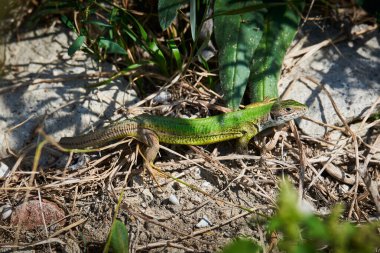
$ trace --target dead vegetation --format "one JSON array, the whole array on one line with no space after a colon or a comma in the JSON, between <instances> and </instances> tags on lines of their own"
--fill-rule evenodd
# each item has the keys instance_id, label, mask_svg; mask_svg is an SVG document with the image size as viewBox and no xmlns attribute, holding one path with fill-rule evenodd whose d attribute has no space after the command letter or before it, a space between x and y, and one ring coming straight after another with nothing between
<instances>
[{"instance_id":1,"label":"dead vegetation","mask_svg":"<svg viewBox=\"0 0 380 253\"><path fill-rule=\"evenodd\" d=\"M131 140L88 155L70 155L64 168L39 166L36 160L32 172L24 164L25 154L18 155L8 178L2 182L1 202L9 204L13 207L40 203L40 207L47 201L56 205L49 213L30 210L23 219L2 220L1 242L3 247L33 247L47 251L51 248L57 249L75 246L88 249L100 247L105 240L114 214L114 208L120 194L124 191L124 197L118 217L125 222L130 232L131 247L133 251L161 250L172 251L182 250L191 252L215 251L237 235L253 236L264 245L268 243L264 224L260 223L261 218L273 214L278 184L285 177L290 177L299 190L305 207L321 215L326 215L335 203L344 203L346 207L345 217L359 223L373 220L379 209L378 172L380 161L376 153L379 149L379 120L367 122L368 118L376 104L366 112L358 130L353 130L336 108L336 112L342 119L343 127L331 126L332 133L324 139L316 139L298 132L293 122L289 127L277 129L272 140L262 135L257 138L248 155L233 154L233 143L228 142L202 147L162 146L161 155L156 162L167 177L158 178L159 186L153 182L151 177L140 170L141 164L138 151L141 147ZM169 94L176 93L183 99L163 105L155 104L152 96L143 103L149 105L150 113L178 115L191 115L197 110L200 116L207 116L211 110L225 111L222 107L216 104L219 98L201 85L190 86L185 77L164 87ZM64 216L50 224L47 217L60 210L64 210ZM46 149L37 149L52 156L52 144ZM210 223L205 227L199 226L201 219ZM37 224L36 219L41 214L44 222ZM37 226L29 230L30 223ZM58 158L67 155L60 153ZM136 107L143 111L147 109Z\"/></svg>"},{"instance_id":2,"label":"dead vegetation","mask_svg":"<svg viewBox=\"0 0 380 253\"><path fill-rule=\"evenodd\" d=\"M130 233L130 247L132 251L199 252L214 252L236 236L243 235L253 237L263 245L276 245L276 237L268 237L263 219L275 211L279 181L288 176L298 188L303 207L322 216L328 214L331 207L338 203L343 203L347 209L342 218L358 223L372 221L380 211L379 181L380 151L380 120L368 118L380 103L380 97L364 114L357 127L350 125L335 105L334 109L343 123L338 127L313 120L311 115L306 119L330 129L329 133L322 140L299 133L294 123L275 130L274 134L263 133L251 143L250 153L246 155L235 154L232 141L204 147L162 146L156 164L164 174L158 178L158 186L149 175L141 169L140 145L134 141L127 140L90 154L68 155L57 150L54 141L47 137L43 145L31 148L29 153L13 153L14 164L8 177L1 182L0 203L9 204L15 213L17 208L27 207L28 211L22 214L24 218L0 220L0 246L11 249L32 248L46 252L62 251L75 252L86 249L90 252L102 249L115 213L114 209L120 195L124 193L122 204L117 217L126 224ZM221 105L221 97L213 91L205 87L202 83L207 75L213 75L198 66L181 76L175 76L156 92L123 111L127 115L145 112L162 115L200 117L229 111ZM294 59L294 64L300 64L302 57L311 56L313 51L331 45L331 40L316 47L292 51L288 59ZM312 82L326 94L334 106L334 100L324 86L310 77L299 77L303 80ZM40 158L39 151L42 157L50 157L49 162L42 164L37 159L28 161L28 156ZM49 203L50 211L40 211L44 203ZM47 216L64 211L52 221ZM36 223L36 217L42 218L40 222Z\"/></svg>"}]
</instances>

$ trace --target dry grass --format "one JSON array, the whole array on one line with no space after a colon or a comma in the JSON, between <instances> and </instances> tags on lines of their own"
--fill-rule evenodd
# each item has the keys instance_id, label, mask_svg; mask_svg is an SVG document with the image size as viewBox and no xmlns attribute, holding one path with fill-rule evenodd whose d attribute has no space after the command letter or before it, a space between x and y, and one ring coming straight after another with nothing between
<instances>
[{"instance_id":1,"label":"dry grass","mask_svg":"<svg viewBox=\"0 0 380 253\"><path fill-rule=\"evenodd\" d=\"M64 168L55 167L45 168L36 164L31 172L24 169L25 154L18 156L10 176L2 183L1 202L15 206L24 204L33 199L52 201L65 212L65 226L47 226L27 232L13 224L2 221L2 246L21 248L31 246L45 250L64 247L64 242L83 247L86 242L88 249L99 246L106 238L114 214L114 207L120 194L124 191L124 197L118 217L126 223L130 232L132 250L165 249L169 251L177 249L193 252L208 250L213 251L238 234L252 235L263 244L268 244L265 233L265 228L258 217L271 215L274 211L278 185L284 176L289 176L298 187L300 196L314 207L314 212L324 215L336 202L344 202L347 207L346 218L357 222L370 221L379 207L377 183L379 179L378 171L380 162L374 155L379 149L379 134L375 124L370 126L371 135L358 135L350 127L336 108L345 126L334 130L343 132L339 140L316 139L298 133L295 125L277 130L275 143L267 143L266 137L258 137L256 143L262 147L251 148L251 153L247 155L233 154L233 145L228 142L203 148L191 147L162 147L162 153L156 164L170 177L159 177L159 186L153 182L151 177L140 170L141 165L138 153L139 146L130 140L94 154L81 165L70 155ZM217 104L219 97L200 85L190 86L185 76L166 85L164 89L181 99L165 105L154 104L152 95L144 101L150 108L151 113L178 115L192 115L195 110L202 116L208 115L211 110L226 111ZM213 223L208 228L194 228L204 215ZM173 205L166 200L172 193L179 199L181 205ZM54 156L57 152L49 152L50 148L41 149L42 155ZM360 125L363 130L367 125L365 117ZM141 102L136 106L143 112L147 108L139 108ZM375 105L366 114L370 114ZM73 164L78 167L73 170Z\"/></svg>"},{"instance_id":2,"label":"dry grass","mask_svg":"<svg viewBox=\"0 0 380 253\"><path fill-rule=\"evenodd\" d=\"M313 206L313 212L325 216L331 207L340 201L346 205L345 218L359 223L372 220L380 210L379 183L380 158L374 154L380 151L379 120L368 123L368 117L373 111L380 98L364 115L359 130L353 130L335 105L335 111L343 123L340 127L314 121L340 134L338 139L314 138L299 133L294 123L275 131L274 140L262 135L252 142L249 155L234 154L234 147L232 141L203 147L161 146L161 157L157 157L156 164L166 174L158 179L160 185L155 184L150 176L141 170L140 146L135 141L127 140L90 155L80 155L83 163L73 156L57 151L52 140L43 148L30 147L29 152L14 155L14 165L8 178L1 182L0 203L8 203L12 206L25 205L32 200L38 200L42 207L43 200L48 200L64 211L64 226L46 224L29 232L7 220L1 220L0 246L16 249L29 247L48 252L63 249L74 251L79 247L91 250L100 249L105 241L114 215L114 209L120 195L124 191L124 197L118 217L125 222L130 232L131 251L186 251L190 252L215 251L236 235L247 235L255 238L263 245L275 244L275 238L267 238L262 217L270 216L275 210L279 181L288 176L299 189L299 196ZM214 75L198 66L174 77L155 93L125 110L128 114L146 112L162 115L200 117L230 111L220 105L220 96L202 84L206 75ZM294 66L323 46L330 45L330 41L306 50L292 51L289 57L295 59ZM55 158L51 166L41 165L35 159L32 172L26 168L31 164L28 156L37 157L40 149L43 158ZM168 92L173 97L164 103L156 103L154 98L163 91ZM194 226L206 215L211 225L202 229ZM333 99L323 85L308 77L301 77L322 88L334 104ZM179 199L180 205L171 204L168 198L173 194ZM57 166L63 160L65 165Z\"/></svg>"}]
</instances>

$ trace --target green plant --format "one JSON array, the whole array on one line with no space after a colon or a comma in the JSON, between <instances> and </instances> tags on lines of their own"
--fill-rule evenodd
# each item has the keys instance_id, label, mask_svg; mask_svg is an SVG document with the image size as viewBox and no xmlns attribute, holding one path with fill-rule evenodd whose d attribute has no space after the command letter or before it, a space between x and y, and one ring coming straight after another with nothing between
<instances>
[{"instance_id":1,"label":"green plant","mask_svg":"<svg viewBox=\"0 0 380 253\"><path fill-rule=\"evenodd\" d=\"M122 202L123 196L123 192L122 192L119 197L117 205L115 209L115 212L113 220L106 244L104 248L103 253L108 253L111 248L112 252L119 253L128 253L129 251L129 238L127 229L124 223L117 219L116 218L118 214L121 202Z\"/></svg>"},{"instance_id":2,"label":"green plant","mask_svg":"<svg viewBox=\"0 0 380 253\"><path fill-rule=\"evenodd\" d=\"M293 40L298 28L298 24L300 20L300 13L304 6L304 1L288 1L286 5L281 5L267 8L267 12L264 14L263 21L263 34L259 44L254 54L254 58L251 67L251 74L249 82L250 96L252 102L264 100L266 98L273 98L278 97L278 83L283 60L287 50ZM271 1L266 1L269 5Z\"/></svg>"},{"instance_id":3,"label":"green plant","mask_svg":"<svg viewBox=\"0 0 380 253\"><path fill-rule=\"evenodd\" d=\"M115 219L112 224L110 233L109 234L109 238L107 242L106 246L103 252L105 253L109 252L109 248L112 248L112 252L119 253L128 253L129 251L129 241L128 232L124 223L119 220Z\"/></svg>"},{"instance_id":4,"label":"green plant","mask_svg":"<svg viewBox=\"0 0 380 253\"><path fill-rule=\"evenodd\" d=\"M304 0L296 0L280 2L270 0L254 1L247 1L217 0L213 7L210 0L159 0L155 10L157 13L147 14L152 10L141 8L145 15L136 15L134 10L123 5L123 1L108 0L100 1L95 0L85 1L74 0L64 1L47 0L37 13L46 14L58 13L62 15L62 20L77 36L67 52L72 55L79 49L91 54L101 61L109 60L119 67L119 72L114 76L127 75L138 78L146 76L144 69L150 67L150 72L155 72L155 76L163 76L157 80L170 77L177 72L196 67L195 61L199 58L202 65L207 69L214 68L213 62L207 62L199 57L199 53L212 38L210 34L204 35L200 40L200 33L203 23L212 17L214 21L213 31L219 52L218 59L220 83L228 106L234 109L238 109L248 84L252 102L278 96L277 87L278 78L283 58L286 51L296 32ZM209 84L215 83L216 79L206 78ZM160 84L147 78L148 83ZM214 15L208 16L212 7L214 11ZM190 12L189 19L184 13ZM156 26L157 16L160 26ZM111 79L100 84L107 84Z\"/></svg>"},{"instance_id":5,"label":"green plant","mask_svg":"<svg viewBox=\"0 0 380 253\"><path fill-rule=\"evenodd\" d=\"M343 210L341 205L336 206L328 217L324 218L318 217L310 213L301 212L296 204L298 201L296 191L292 187L288 181L282 183L277 203L278 207L277 213L268 221L268 234L276 233L280 237L277 245L279 250L289 253L305 252L309 253L316 252L321 252L323 248L325 252L343 253L356 252L375 252L375 250L380 248L379 231L380 223L376 222L363 224L355 224L348 221L339 221ZM231 248L236 250L240 247L247 250L241 252L260 252L262 251L255 242L240 238L224 248L223 253L233 252ZM247 248L252 250L248 251Z\"/></svg>"},{"instance_id":6,"label":"green plant","mask_svg":"<svg viewBox=\"0 0 380 253\"><path fill-rule=\"evenodd\" d=\"M118 68L118 72L109 79L98 84L99 85L105 85L114 79L121 76L126 76L140 84L140 79L144 78L144 80L154 84L160 84L176 72L181 70L183 66L183 60L182 56L187 54L185 43L177 36L184 36L175 29L163 32L156 24L156 16L151 14L147 15L136 15L134 10L126 8L123 1L119 1L105 0L101 1L93 0L88 1L72 0L65 1L45 0L31 18L29 22L31 26L48 15L60 15L62 21L70 30L76 34L75 40L71 44L68 50L68 54L72 55L81 50L91 55L96 59L100 61L110 61ZM148 67L150 74L145 74ZM156 76L158 81L152 81ZM139 89L143 92L146 89Z\"/></svg>"},{"instance_id":7,"label":"green plant","mask_svg":"<svg viewBox=\"0 0 380 253\"><path fill-rule=\"evenodd\" d=\"M276 2L271 0L255 1L242 1L220 0L214 3L214 33L219 52L218 60L220 81L228 107L237 110L244 95L247 85L251 86L250 91L251 102L261 101L267 98L278 98L277 84L283 59L286 51L292 41L297 30L300 14L304 5L304 1L298 1ZM158 11L162 28L166 29L176 16L176 12L186 1L176 1L160 0ZM190 1L190 21L193 38L196 37L196 23L194 1ZM209 1L204 1L209 9Z\"/></svg>"},{"instance_id":8,"label":"green plant","mask_svg":"<svg viewBox=\"0 0 380 253\"><path fill-rule=\"evenodd\" d=\"M262 252L262 250L260 246L252 240L248 238L240 237L238 237L231 242L226 245L223 249L222 253L253 253Z\"/></svg>"},{"instance_id":9,"label":"green plant","mask_svg":"<svg viewBox=\"0 0 380 253\"><path fill-rule=\"evenodd\" d=\"M220 77L222 86L226 96L227 103L232 109L237 109L241 101L247 86L249 86L251 102L261 101L267 98L274 98L278 97L277 85L283 59L286 51L292 41L297 30L298 24L300 17L299 12L303 9L304 1L297 1L277 2L269 0L257 1L238 1L234 2L226 0L221 1L216 1L215 8L215 27L216 41L220 50L219 59Z\"/></svg>"},{"instance_id":10,"label":"green plant","mask_svg":"<svg viewBox=\"0 0 380 253\"><path fill-rule=\"evenodd\" d=\"M171 56L166 57L161 45L158 42L156 36L152 36L151 32L129 11L122 7L115 4L111 1L90 1L86 2L76 2L75 9L79 14L76 23L81 25L75 26L71 20L64 15L62 16L62 20L71 30L77 34L77 38L68 50L69 55L73 55L77 50L82 49L102 60L114 55L122 56L121 60L113 60L118 65L127 65L131 70L131 65L135 66L136 63L139 66L151 64L159 68L161 74L168 77L171 66L169 60ZM140 58L141 54L137 51L141 49L149 54L149 58L138 61L134 58ZM172 42L166 49L168 51L175 51L176 47ZM178 55L174 52L173 55Z\"/></svg>"},{"instance_id":11,"label":"green plant","mask_svg":"<svg viewBox=\"0 0 380 253\"><path fill-rule=\"evenodd\" d=\"M219 74L221 85L225 94L225 98L228 106L236 110L239 106L244 94L248 81L250 75L252 62L255 51L262 37L263 14L262 12L264 9L253 11L245 11L240 14L235 14L227 15L222 13L232 9L237 10L241 10L246 7L252 5L251 1L237 1L233 3L230 1L216 1L214 7L216 16L215 19L214 29L216 41L219 49Z\"/></svg>"},{"instance_id":12,"label":"green plant","mask_svg":"<svg viewBox=\"0 0 380 253\"><path fill-rule=\"evenodd\" d=\"M297 202L297 195L294 189L287 182L283 182L278 200L278 213L269 221L269 230L280 232L283 236L278 245L280 249L289 252L318 252L321 248L326 247L332 252L374 252L375 249L380 247L379 233L378 231L379 223L369 223L361 225L356 225L348 221L339 221L343 210L341 205L336 206L328 217L324 219L308 213L301 212L295 205Z\"/></svg>"}]
</instances>

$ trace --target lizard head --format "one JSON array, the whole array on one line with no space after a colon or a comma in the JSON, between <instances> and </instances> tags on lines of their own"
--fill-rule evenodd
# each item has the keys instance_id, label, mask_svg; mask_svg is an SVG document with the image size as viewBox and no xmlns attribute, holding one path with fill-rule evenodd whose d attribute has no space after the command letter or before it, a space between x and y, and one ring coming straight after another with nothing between
<instances>
[{"instance_id":1,"label":"lizard head","mask_svg":"<svg viewBox=\"0 0 380 253\"><path fill-rule=\"evenodd\" d=\"M289 121L297 118L304 115L307 111L307 106L303 104L293 100L284 100L282 101L276 101L271 108L271 110L266 121L262 126L262 129L269 128L267 127L277 126Z\"/></svg>"},{"instance_id":2,"label":"lizard head","mask_svg":"<svg viewBox=\"0 0 380 253\"><path fill-rule=\"evenodd\" d=\"M285 122L299 117L303 115L307 112L307 106L303 104L293 100L282 100L284 101L279 101L274 103L271 109L270 115L272 119L272 120L283 121Z\"/></svg>"}]
</instances>

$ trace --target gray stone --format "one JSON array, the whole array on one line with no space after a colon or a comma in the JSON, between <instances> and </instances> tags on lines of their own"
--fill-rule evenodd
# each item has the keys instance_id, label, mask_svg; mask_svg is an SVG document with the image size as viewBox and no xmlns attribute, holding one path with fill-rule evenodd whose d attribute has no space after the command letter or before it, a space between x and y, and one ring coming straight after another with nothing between
<instances>
[{"instance_id":1,"label":"gray stone","mask_svg":"<svg viewBox=\"0 0 380 253\"><path fill-rule=\"evenodd\" d=\"M85 88L86 85L95 84L105 79L96 77L100 69L111 74L116 74L115 68L111 64L96 62L83 52L77 51L72 58L67 55L68 46L73 40L73 34L55 28L41 29L23 34L19 41L8 43L6 50L7 58L6 67L7 73L0 80L0 158L7 156L7 147L16 152L28 145L42 139L37 137L35 130L39 125L43 126L44 131L57 140L63 136L71 136L96 127L107 118L112 120L123 117L114 114L118 109L131 104L137 102L135 91L130 88L124 79L119 78L104 87L94 88ZM17 89L10 89L19 85Z\"/></svg>"},{"instance_id":2,"label":"gray stone","mask_svg":"<svg viewBox=\"0 0 380 253\"><path fill-rule=\"evenodd\" d=\"M380 38L380 33L377 31L371 33L364 37L353 40L344 40L333 45L329 45L319 50L311 56L306 58L293 67L289 73L284 74L279 89L281 95L287 88L286 95L283 99L294 99L298 101L306 103L309 107L308 117L332 125L343 125L333 107L325 92L309 81L305 83L297 79L300 77L312 77L324 85L331 94L341 113L349 122L362 118L367 110L373 105L380 94L380 48L379 44ZM307 39L302 42L304 47L310 46L329 38L334 38L339 32L330 28L325 33L319 30L315 28L304 28L302 34L308 34ZM299 125L302 131L311 136L318 137L322 137L329 129L306 120L300 120ZM296 80L292 85L288 88L289 82ZM285 63L289 63L289 58Z\"/></svg>"}]
</instances>

